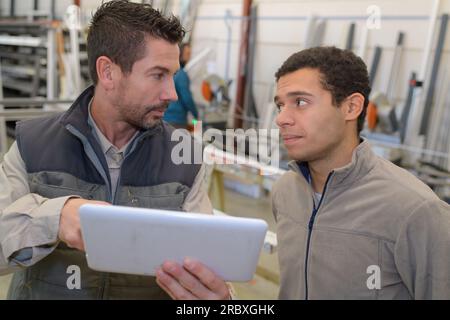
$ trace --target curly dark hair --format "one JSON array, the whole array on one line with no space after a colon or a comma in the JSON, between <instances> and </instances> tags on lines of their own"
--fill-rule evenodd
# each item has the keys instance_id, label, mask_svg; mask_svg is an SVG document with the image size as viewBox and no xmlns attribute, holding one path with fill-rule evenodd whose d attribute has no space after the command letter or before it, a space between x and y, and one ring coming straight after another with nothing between
<instances>
[{"instance_id":1,"label":"curly dark hair","mask_svg":"<svg viewBox=\"0 0 450 320\"><path fill-rule=\"evenodd\" d=\"M357 129L358 135L363 128L371 89L369 83L369 78L367 68L362 59L349 50L344 50L334 47L315 47L295 53L288 58L278 70L275 75L277 81L283 76L304 68L309 68L318 69L321 74L321 83L324 89L330 92L332 96L332 101L335 106L340 106L343 101L349 96L354 93L360 93L365 97L363 110L358 118Z\"/></svg>"},{"instance_id":2,"label":"curly dark hair","mask_svg":"<svg viewBox=\"0 0 450 320\"><path fill-rule=\"evenodd\" d=\"M115 63L120 66L121 70L126 74L131 72L133 64L144 56L145 52L145 36L151 36L157 38L163 39L173 44L182 42L185 32L178 18L172 15L168 17L163 16L160 12L148 4L135 3L123 0L114 0L102 4L95 13L91 21L87 38L87 47L89 71L92 81L96 85L98 81L98 76L96 70L96 62L99 57L104 55L108 57Z\"/></svg>"}]
</instances>

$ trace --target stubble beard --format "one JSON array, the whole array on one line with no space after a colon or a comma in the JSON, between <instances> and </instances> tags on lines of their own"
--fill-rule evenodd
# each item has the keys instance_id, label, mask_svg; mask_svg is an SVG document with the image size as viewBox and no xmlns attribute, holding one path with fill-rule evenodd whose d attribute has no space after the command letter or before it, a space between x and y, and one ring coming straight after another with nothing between
<instances>
[{"instance_id":1,"label":"stubble beard","mask_svg":"<svg viewBox=\"0 0 450 320\"><path fill-rule=\"evenodd\" d=\"M132 126L138 129L147 130L151 129L161 124L162 120L160 117L156 118L149 115L151 111L157 109L166 110L168 105L167 101L159 104L154 105L150 105L143 108L139 106L123 106L119 107L119 111L121 115L122 119L128 123Z\"/></svg>"}]
</instances>

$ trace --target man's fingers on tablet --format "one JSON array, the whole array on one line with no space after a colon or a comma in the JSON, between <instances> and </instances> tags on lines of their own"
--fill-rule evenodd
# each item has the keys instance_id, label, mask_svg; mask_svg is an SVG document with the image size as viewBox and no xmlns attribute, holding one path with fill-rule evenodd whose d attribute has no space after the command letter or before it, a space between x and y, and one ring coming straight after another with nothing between
<instances>
[{"instance_id":1,"label":"man's fingers on tablet","mask_svg":"<svg viewBox=\"0 0 450 320\"><path fill-rule=\"evenodd\" d=\"M85 251L85 248L83 239L81 231L81 228L78 233L79 238L78 249L82 251Z\"/></svg>"},{"instance_id":2,"label":"man's fingers on tablet","mask_svg":"<svg viewBox=\"0 0 450 320\"><path fill-rule=\"evenodd\" d=\"M188 271L175 262L168 261L163 264L163 271L171 276L183 287L189 291L195 296L201 299L214 299L213 293L209 290L194 276Z\"/></svg>"},{"instance_id":3,"label":"man's fingers on tablet","mask_svg":"<svg viewBox=\"0 0 450 320\"><path fill-rule=\"evenodd\" d=\"M162 264L161 268L165 273L169 274L175 278L178 279L182 275L183 269L178 263L171 261L166 261Z\"/></svg>"},{"instance_id":4,"label":"man's fingers on tablet","mask_svg":"<svg viewBox=\"0 0 450 320\"><path fill-rule=\"evenodd\" d=\"M181 275L178 280L182 286L188 290L197 297L201 299L217 299L214 294L213 292L212 292L201 283L201 281L194 276L188 271L184 268L183 271Z\"/></svg>"},{"instance_id":5,"label":"man's fingers on tablet","mask_svg":"<svg viewBox=\"0 0 450 320\"><path fill-rule=\"evenodd\" d=\"M193 295L186 289L175 279L169 274L160 269L156 274L160 284L162 284L164 290L169 293L173 299L180 300L194 300L197 298Z\"/></svg>"},{"instance_id":6,"label":"man's fingers on tablet","mask_svg":"<svg viewBox=\"0 0 450 320\"><path fill-rule=\"evenodd\" d=\"M199 262L189 258L186 258L184 262L184 266L188 271L194 275L209 289L216 295L215 299L229 299L229 291L228 287L224 281L220 278L213 272L205 266Z\"/></svg>"},{"instance_id":7,"label":"man's fingers on tablet","mask_svg":"<svg viewBox=\"0 0 450 320\"><path fill-rule=\"evenodd\" d=\"M172 292L161 282L159 278L156 278L156 282L158 285L159 286L172 298L170 299L176 300L176 299Z\"/></svg>"}]
</instances>

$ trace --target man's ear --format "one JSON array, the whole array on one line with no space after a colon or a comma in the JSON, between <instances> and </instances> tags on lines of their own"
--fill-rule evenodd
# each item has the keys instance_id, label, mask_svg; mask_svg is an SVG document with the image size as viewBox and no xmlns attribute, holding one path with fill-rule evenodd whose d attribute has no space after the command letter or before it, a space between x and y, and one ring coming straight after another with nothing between
<instances>
[{"instance_id":1,"label":"man's ear","mask_svg":"<svg viewBox=\"0 0 450 320\"><path fill-rule=\"evenodd\" d=\"M353 94L347 97L342 111L344 112L344 119L348 121L355 120L359 117L363 110L364 105L364 101L365 99L363 95L359 93L353 93Z\"/></svg>"},{"instance_id":2,"label":"man's ear","mask_svg":"<svg viewBox=\"0 0 450 320\"><path fill-rule=\"evenodd\" d=\"M111 60L111 59L105 56L99 56L101 57L97 58L96 64L96 68L98 79L98 83L103 87L108 90L109 89L113 89L114 87L114 79L117 67Z\"/></svg>"}]
</instances>

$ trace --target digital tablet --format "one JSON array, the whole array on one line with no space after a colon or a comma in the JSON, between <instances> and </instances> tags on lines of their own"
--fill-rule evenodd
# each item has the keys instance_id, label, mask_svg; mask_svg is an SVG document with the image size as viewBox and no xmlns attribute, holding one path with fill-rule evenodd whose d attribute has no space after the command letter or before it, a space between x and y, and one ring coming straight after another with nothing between
<instances>
[{"instance_id":1,"label":"digital tablet","mask_svg":"<svg viewBox=\"0 0 450 320\"><path fill-rule=\"evenodd\" d=\"M236 282L252 280L254 274L267 229L267 222L257 219L220 216L153 209L148 209L117 206L93 205L82 205L79 211L82 235L85 247L88 266L92 269L100 271L154 276L157 268L161 266L164 261L170 260L182 264L185 257L193 258L203 263L224 280Z\"/></svg>"}]
</instances>

